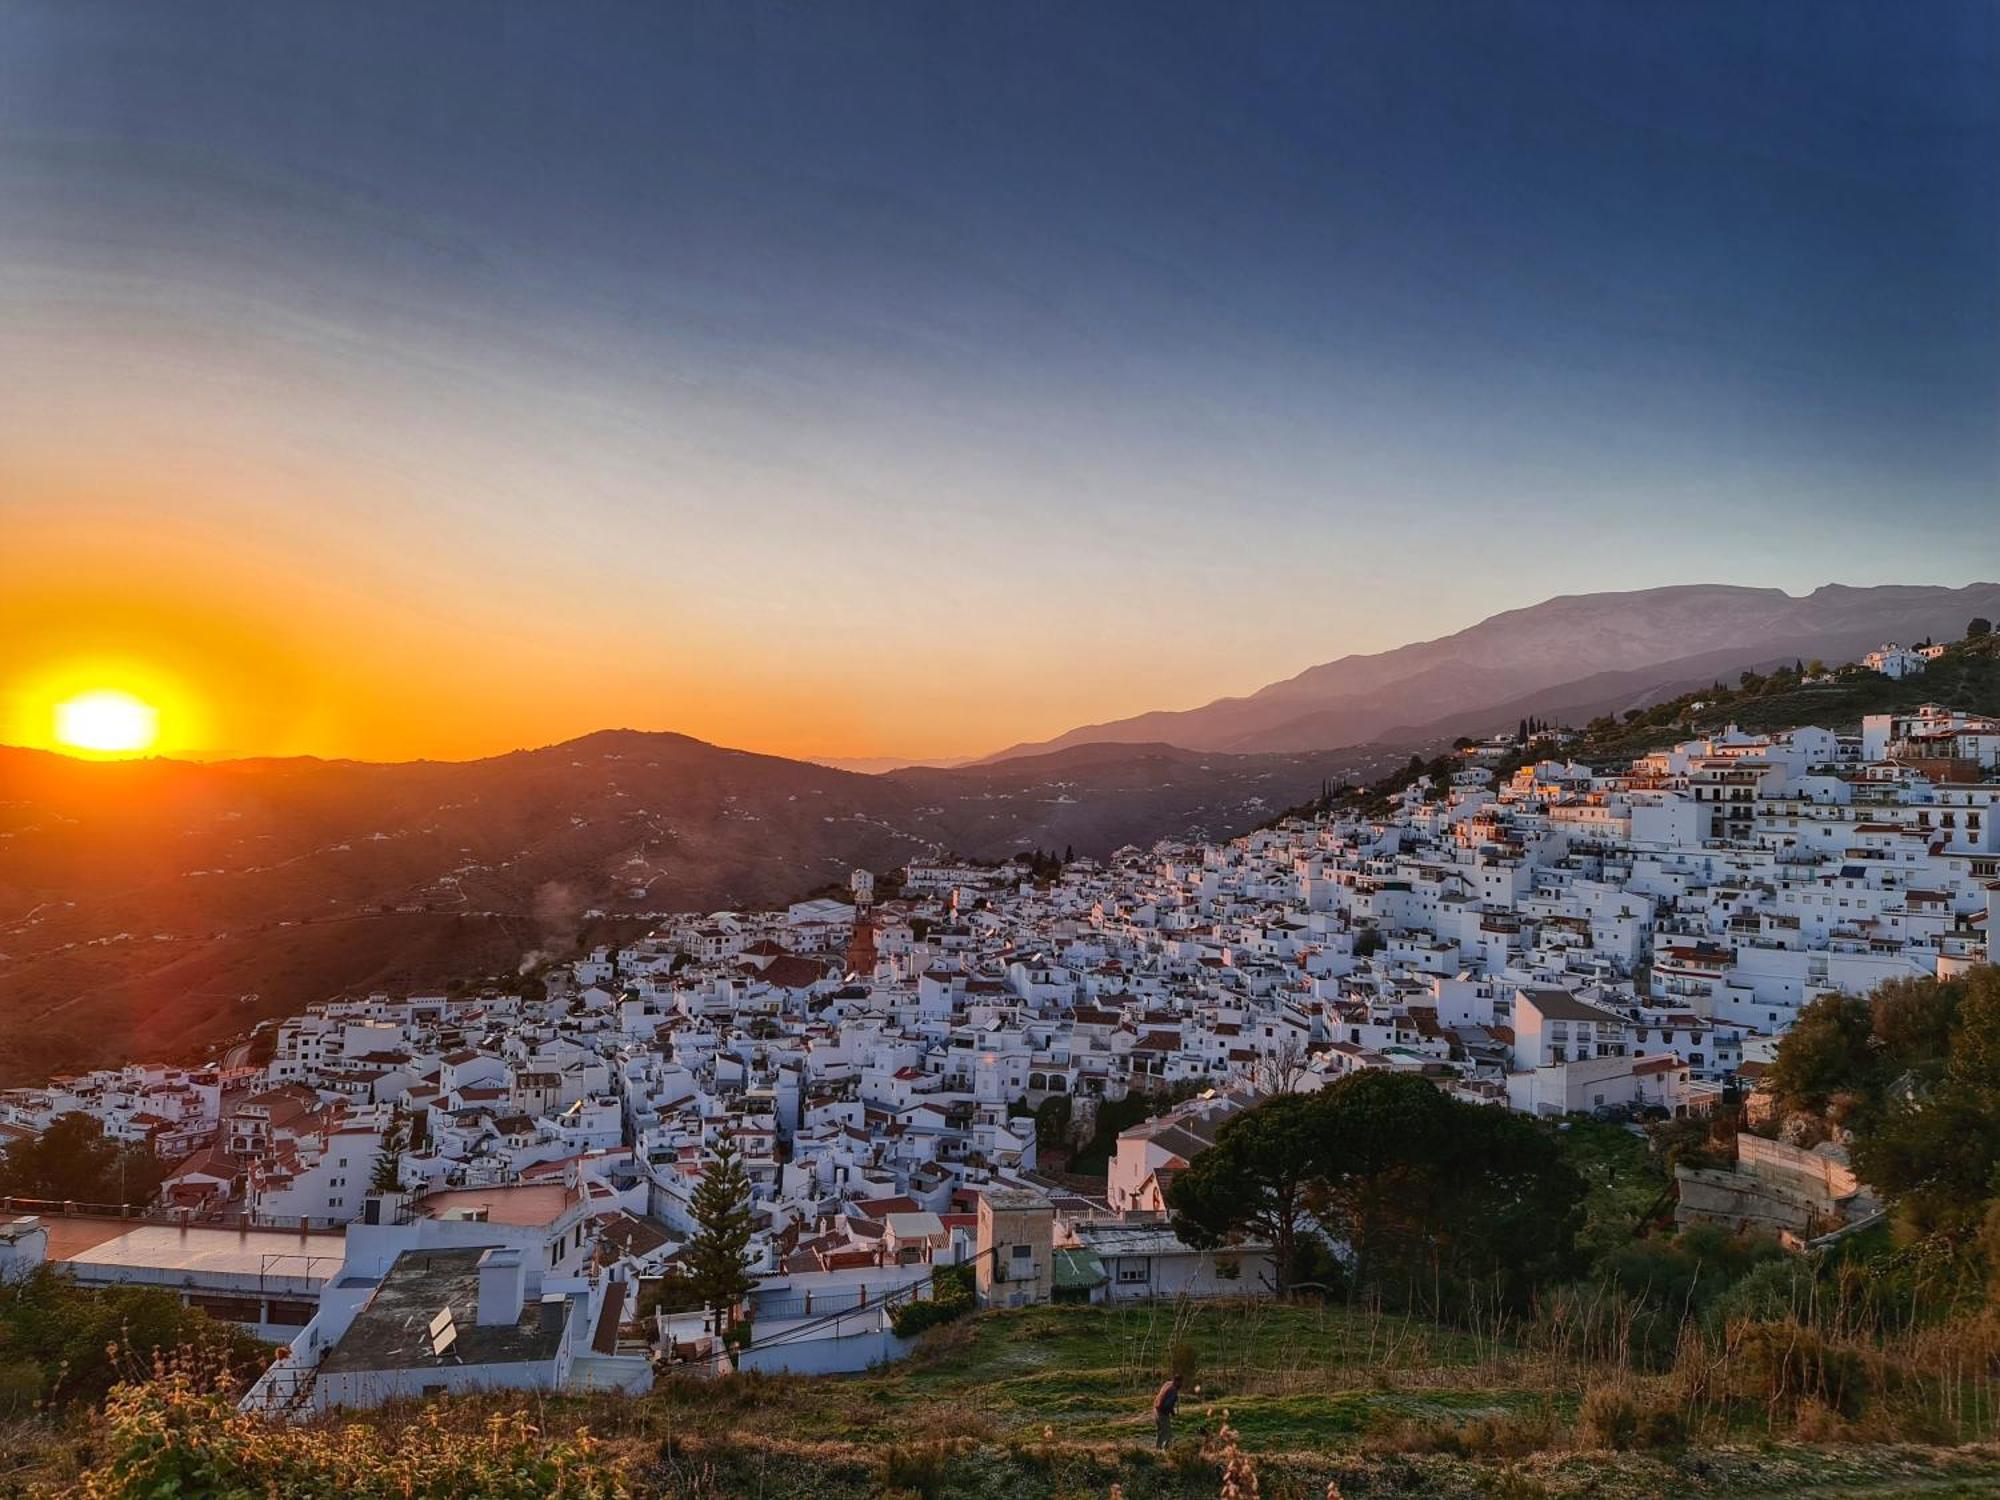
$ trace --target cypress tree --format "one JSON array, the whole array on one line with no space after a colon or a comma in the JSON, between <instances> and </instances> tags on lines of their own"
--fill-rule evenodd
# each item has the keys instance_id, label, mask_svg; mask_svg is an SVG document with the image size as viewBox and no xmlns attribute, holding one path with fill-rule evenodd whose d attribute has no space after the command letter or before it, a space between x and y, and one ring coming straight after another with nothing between
<instances>
[{"instance_id":1,"label":"cypress tree","mask_svg":"<svg viewBox=\"0 0 2000 1500\"><path fill-rule=\"evenodd\" d=\"M748 1269L752 1229L749 1181L734 1143L725 1139L710 1163L692 1197L689 1210L698 1227L685 1255L690 1282L706 1307L726 1310L728 1327L735 1327L740 1302L756 1284Z\"/></svg>"}]
</instances>

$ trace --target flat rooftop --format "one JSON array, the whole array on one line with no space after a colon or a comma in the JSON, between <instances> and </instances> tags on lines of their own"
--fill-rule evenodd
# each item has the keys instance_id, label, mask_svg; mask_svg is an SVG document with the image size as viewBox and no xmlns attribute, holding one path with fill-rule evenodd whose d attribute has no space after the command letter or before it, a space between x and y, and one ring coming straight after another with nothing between
<instances>
[{"instance_id":1,"label":"flat rooftop","mask_svg":"<svg viewBox=\"0 0 2000 1500\"><path fill-rule=\"evenodd\" d=\"M482 1326L477 1322L480 1260L490 1246L411 1251L399 1255L368 1302L321 1364L322 1371L332 1373L535 1362L552 1358L561 1345L564 1327L544 1328L539 1302L527 1298L517 1322ZM449 1307L458 1336L443 1357L432 1352L430 1321Z\"/></svg>"},{"instance_id":2,"label":"flat rooftop","mask_svg":"<svg viewBox=\"0 0 2000 1500\"><path fill-rule=\"evenodd\" d=\"M68 1261L83 1251L128 1232L134 1227L134 1221L129 1218L42 1214L42 1225L48 1234L47 1257L50 1261Z\"/></svg>"},{"instance_id":3,"label":"flat rooftop","mask_svg":"<svg viewBox=\"0 0 2000 1500\"><path fill-rule=\"evenodd\" d=\"M337 1273L345 1257L345 1232L307 1232L266 1229L163 1225L111 1219L88 1221L53 1218L45 1220L50 1229L49 1259L65 1263L84 1276L95 1270L117 1279L146 1280L153 1273L216 1277L268 1277L324 1283Z\"/></svg>"},{"instance_id":4,"label":"flat rooftop","mask_svg":"<svg viewBox=\"0 0 2000 1500\"><path fill-rule=\"evenodd\" d=\"M554 1223L580 1196L577 1191L561 1183L526 1183L435 1191L423 1197L414 1205L416 1213L435 1219L460 1218L482 1219L490 1223L520 1227L539 1227Z\"/></svg>"}]
</instances>

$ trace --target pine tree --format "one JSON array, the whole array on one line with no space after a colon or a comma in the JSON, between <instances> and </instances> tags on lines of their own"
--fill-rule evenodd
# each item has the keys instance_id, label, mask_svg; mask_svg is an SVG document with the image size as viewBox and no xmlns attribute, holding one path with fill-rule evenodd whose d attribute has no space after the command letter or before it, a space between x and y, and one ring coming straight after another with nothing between
<instances>
[{"instance_id":1,"label":"pine tree","mask_svg":"<svg viewBox=\"0 0 2000 1500\"><path fill-rule=\"evenodd\" d=\"M738 1307L756 1283L748 1270L752 1227L749 1182L734 1144L726 1138L712 1159L692 1197L689 1209L698 1229L687 1247L685 1259L692 1287L707 1307L724 1309L729 1328L736 1324Z\"/></svg>"},{"instance_id":2,"label":"pine tree","mask_svg":"<svg viewBox=\"0 0 2000 1500\"><path fill-rule=\"evenodd\" d=\"M400 1158L406 1131L405 1124L399 1110L381 1136L379 1152L372 1168L369 1184L370 1191L385 1192L401 1192Z\"/></svg>"}]
</instances>

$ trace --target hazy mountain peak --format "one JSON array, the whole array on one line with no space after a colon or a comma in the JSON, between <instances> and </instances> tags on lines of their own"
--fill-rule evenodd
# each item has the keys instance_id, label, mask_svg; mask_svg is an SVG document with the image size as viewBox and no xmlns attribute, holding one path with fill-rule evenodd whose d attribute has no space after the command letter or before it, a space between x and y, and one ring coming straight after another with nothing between
<instances>
[{"instance_id":1,"label":"hazy mountain peak","mask_svg":"<svg viewBox=\"0 0 2000 1500\"><path fill-rule=\"evenodd\" d=\"M1690 672L1720 674L1793 656L1848 660L1886 640L1956 636L1970 616L2000 611L2000 584L1980 583L1957 589L1922 585L1853 586L1827 583L1800 597L1775 588L1723 584L1682 584L1632 591L1569 594L1497 614L1449 635L1376 653L1347 655L1307 669L1242 697L1223 698L1194 709L1156 712L1076 729L1049 741L1012 746L993 759L1039 754L1089 742L1163 741L1190 749L1250 753L1328 749L1368 741L1393 726L1478 721L1480 711L1586 679L1616 679L1616 693L1643 694L1648 671L1658 670L1662 684Z\"/></svg>"}]
</instances>

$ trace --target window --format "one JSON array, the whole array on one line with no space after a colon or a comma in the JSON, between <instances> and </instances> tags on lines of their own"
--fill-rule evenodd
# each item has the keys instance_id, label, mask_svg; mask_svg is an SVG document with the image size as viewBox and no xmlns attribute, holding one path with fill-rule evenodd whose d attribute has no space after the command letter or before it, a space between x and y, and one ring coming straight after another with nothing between
<instances>
[{"instance_id":1,"label":"window","mask_svg":"<svg viewBox=\"0 0 2000 1500\"><path fill-rule=\"evenodd\" d=\"M1034 1248L1030 1244L1017 1244L1010 1247L1010 1253L1016 1261L1026 1260L1032 1258Z\"/></svg>"}]
</instances>

